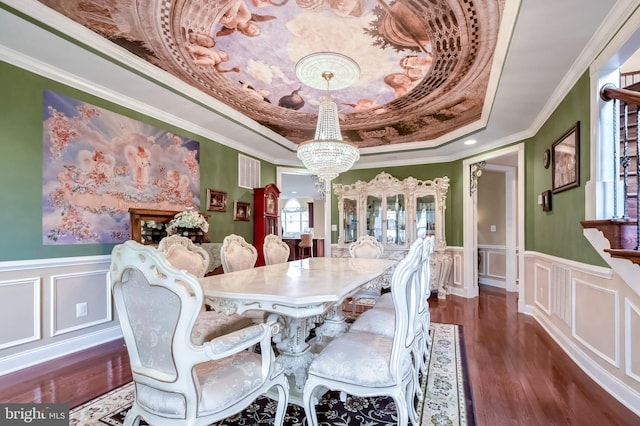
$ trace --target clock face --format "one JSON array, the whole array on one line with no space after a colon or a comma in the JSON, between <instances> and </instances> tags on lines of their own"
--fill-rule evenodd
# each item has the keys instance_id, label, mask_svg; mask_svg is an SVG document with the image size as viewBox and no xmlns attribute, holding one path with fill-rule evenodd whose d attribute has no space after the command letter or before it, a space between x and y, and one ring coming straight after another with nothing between
<instances>
[{"instance_id":1,"label":"clock face","mask_svg":"<svg viewBox=\"0 0 640 426\"><path fill-rule=\"evenodd\" d=\"M543 164L544 168L548 168L550 164L550 150L548 149L544 151L543 158Z\"/></svg>"},{"instance_id":2,"label":"clock face","mask_svg":"<svg viewBox=\"0 0 640 426\"><path fill-rule=\"evenodd\" d=\"M276 208L275 205L275 199L271 196L269 196L267 200L266 209L268 213L275 213Z\"/></svg>"}]
</instances>

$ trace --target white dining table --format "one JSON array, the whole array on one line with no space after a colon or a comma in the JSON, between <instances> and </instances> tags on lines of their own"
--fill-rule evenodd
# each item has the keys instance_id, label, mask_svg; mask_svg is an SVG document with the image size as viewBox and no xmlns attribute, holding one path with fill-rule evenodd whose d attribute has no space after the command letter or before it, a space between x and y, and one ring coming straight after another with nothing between
<instances>
[{"instance_id":1,"label":"white dining table","mask_svg":"<svg viewBox=\"0 0 640 426\"><path fill-rule=\"evenodd\" d=\"M282 325L282 332L273 338L279 351L278 361L282 363L288 376L292 378L291 401L301 405L301 394L307 375L307 368L315 356L312 346L316 348L323 338L344 332L348 327L340 310L341 303L363 285L379 276L396 264L396 260L376 259L315 257L201 278L205 301L218 311L228 314L259 310L275 314ZM310 331L318 322L322 322L316 333L316 338L312 345L307 341Z\"/></svg>"}]
</instances>

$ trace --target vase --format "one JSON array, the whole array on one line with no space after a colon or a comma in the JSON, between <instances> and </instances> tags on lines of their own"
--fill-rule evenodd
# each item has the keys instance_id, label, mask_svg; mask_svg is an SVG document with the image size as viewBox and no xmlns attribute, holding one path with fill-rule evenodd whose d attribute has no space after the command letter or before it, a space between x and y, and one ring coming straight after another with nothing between
<instances>
[{"instance_id":1,"label":"vase","mask_svg":"<svg viewBox=\"0 0 640 426\"><path fill-rule=\"evenodd\" d=\"M195 243L202 243L204 240L204 231L198 228L188 228L178 227L176 232L178 235L186 237L190 239Z\"/></svg>"}]
</instances>

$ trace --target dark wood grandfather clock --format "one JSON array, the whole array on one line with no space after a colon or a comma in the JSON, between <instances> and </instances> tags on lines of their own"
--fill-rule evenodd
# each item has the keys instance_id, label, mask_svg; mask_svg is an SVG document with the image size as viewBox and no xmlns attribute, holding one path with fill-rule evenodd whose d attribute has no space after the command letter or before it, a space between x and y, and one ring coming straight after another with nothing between
<instances>
[{"instance_id":1,"label":"dark wood grandfather clock","mask_svg":"<svg viewBox=\"0 0 640 426\"><path fill-rule=\"evenodd\" d=\"M253 241L258 253L258 257L256 262L256 266L262 266L265 264L263 252L263 245L266 235L271 234L279 236L279 230L278 219L279 211L278 204L280 191L275 184L269 184L262 188L254 188L254 236Z\"/></svg>"}]
</instances>

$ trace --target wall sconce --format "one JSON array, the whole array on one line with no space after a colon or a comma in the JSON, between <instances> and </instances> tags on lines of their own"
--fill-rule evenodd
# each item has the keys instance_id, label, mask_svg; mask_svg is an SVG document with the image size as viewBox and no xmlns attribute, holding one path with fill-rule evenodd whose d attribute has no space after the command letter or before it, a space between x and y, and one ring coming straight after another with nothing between
<instances>
[{"instance_id":1,"label":"wall sconce","mask_svg":"<svg viewBox=\"0 0 640 426\"><path fill-rule=\"evenodd\" d=\"M482 174L482 171L486 165L486 161L481 161L483 162L478 162L470 165L470 196L473 196L477 189L478 179Z\"/></svg>"}]
</instances>

